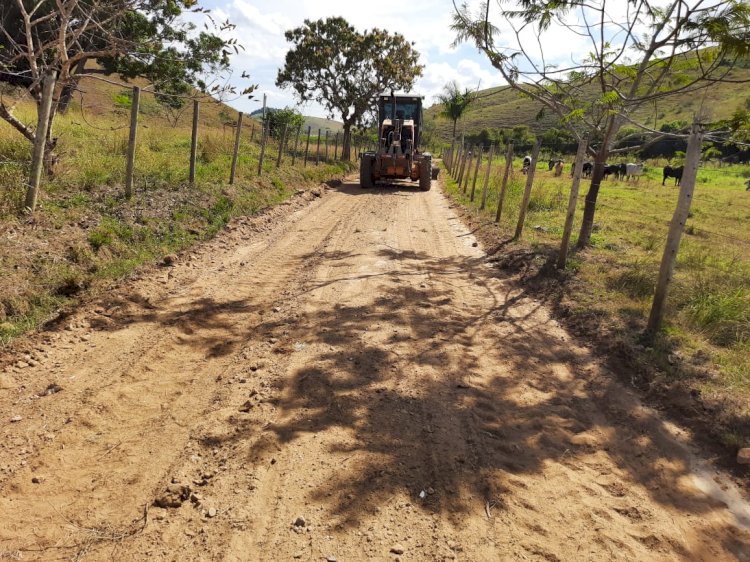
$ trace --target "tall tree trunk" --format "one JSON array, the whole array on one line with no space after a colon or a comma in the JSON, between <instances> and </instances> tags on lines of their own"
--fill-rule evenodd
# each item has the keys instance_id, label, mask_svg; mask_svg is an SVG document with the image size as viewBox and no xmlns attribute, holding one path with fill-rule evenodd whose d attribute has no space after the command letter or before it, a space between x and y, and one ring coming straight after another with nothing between
<instances>
[{"instance_id":1,"label":"tall tree trunk","mask_svg":"<svg viewBox=\"0 0 750 562\"><path fill-rule=\"evenodd\" d=\"M347 160L347 161L351 159L351 123L344 122L343 127L343 132L342 149L341 160Z\"/></svg>"},{"instance_id":2,"label":"tall tree trunk","mask_svg":"<svg viewBox=\"0 0 750 562\"><path fill-rule=\"evenodd\" d=\"M56 86L53 93L53 97L48 124L45 146L44 161L44 170L49 179L54 176L54 169L59 157L55 151L58 140L53 134L53 121L57 114L64 88Z\"/></svg>"},{"instance_id":3,"label":"tall tree trunk","mask_svg":"<svg viewBox=\"0 0 750 562\"><path fill-rule=\"evenodd\" d=\"M85 69L86 60L84 59L77 63L76 68L70 80L62 89L57 107L57 111L62 114L66 113L78 85L81 77Z\"/></svg>"},{"instance_id":4,"label":"tall tree trunk","mask_svg":"<svg viewBox=\"0 0 750 562\"><path fill-rule=\"evenodd\" d=\"M604 174L604 168L607 154L602 147L595 157L591 178L590 186L585 199L585 204L581 226L576 246L579 250L589 245L591 233L592 233L596 208L596 203L599 191Z\"/></svg>"},{"instance_id":5,"label":"tall tree trunk","mask_svg":"<svg viewBox=\"0 0 750 562\"><path fill-rule=\"evenodd\" d=\"M604 167L613 141L621 125L622 121L619 116L613 116L607 125L601 147L595 156L590 187L586 195L583 217L576 248L581 249L589 246L591 234L593 230L597 199L604 173Z\"/></svg>"}]
</instances>

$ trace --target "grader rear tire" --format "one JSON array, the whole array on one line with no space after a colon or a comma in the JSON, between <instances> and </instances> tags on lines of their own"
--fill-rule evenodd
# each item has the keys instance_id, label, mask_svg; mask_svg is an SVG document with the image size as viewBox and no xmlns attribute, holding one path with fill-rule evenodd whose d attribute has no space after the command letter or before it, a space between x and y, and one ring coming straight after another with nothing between
<instances>
[{"instance_id":1,"label":"grader rear tire","mask_svg":"<svg viewBox=\"0 0 750 562\"><path fill-rule=\"evenodd\" d=\"M432 170L431 159L423 159L420 164L420 168L419 185L421 191L429 191L431 188L432 174Z\"/></svg>"}]
</instances>

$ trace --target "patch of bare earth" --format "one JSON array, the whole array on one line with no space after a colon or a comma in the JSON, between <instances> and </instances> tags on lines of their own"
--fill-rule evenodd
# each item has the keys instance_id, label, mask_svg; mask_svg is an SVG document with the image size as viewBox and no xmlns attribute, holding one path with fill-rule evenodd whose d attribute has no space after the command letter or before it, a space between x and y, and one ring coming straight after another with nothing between
<instances>
[{"instance_id":1,"label":"patch of bare earth","mask_svg":"<svg viewBox=\"0 0 750 562\"><path fill-rule=\"evenodd\" d=\"M0 388L0 553L33 559L224 560L730 560L750 557L750 517L743 498L683 445L684 435L641 404L552 318L550 310L498 276L438 189L425 193L403 186L366 191L347 183L303 204L300 199L262 217L232 223L224 233L174 264L126 285L72 317L63 327L26 341L33 367L15 368L8 356Z\"/></svg>"}]
</instances>

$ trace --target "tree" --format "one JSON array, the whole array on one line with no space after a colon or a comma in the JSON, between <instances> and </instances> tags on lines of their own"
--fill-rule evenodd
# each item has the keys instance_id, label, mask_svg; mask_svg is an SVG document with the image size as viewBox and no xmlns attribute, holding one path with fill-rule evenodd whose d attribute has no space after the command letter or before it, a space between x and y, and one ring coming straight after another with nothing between
<instances>
[{"instance_id":1,"label":"tree","mask_svg":"<svg viewBox=\"0 0 750 562\"><path fill-rule=\"evenodd\" d=\"M284 88L292 88L300 103L315 101L321 104L332 118L339 114L343 122L343 159L349 159L352 127L362 126L368 111L374 104L377 95L388 90L409 90L413 87L415 79L422 74L423 65L418 64L419 54L401 34L391 34L384 30L376 29L359 33L341 17L334 17L315 21L305 20L304 25L286 32L286 39L293 45L286 55L284 67L277 73L276 86Z\"/></svg>"},{"instance_id":2,"label":"tree","mask_svg":"<svg viewBox=\"0 0 750 562\"><path fill-rule=\"evenodd\" d=\"M437 100L442 106L440 113L441 116L451 120L453 123L451 139L451 152L452 154L455 146L457 121L461 118L467 108L476 98L475 94L468 88L462 91L457 82L454 80L445 85L442 93L437 96Z\"/></svg>"},{"instance_id":3,"label":"tree","mask_svg":"<svg viewBox=\"0 0 750 562\"><path fill-rule=\"evenodd\" d=\"M303 115L298 111L293 108L287 107L283 109L267 109L267 117L269 124L269 128L271 135L280 140L286 129L290 134L303 126L305 120Z\"/></svg>"},{"instance_id":4,"label":"tree","mask_svg":"<svg viewBox=\"0 0 750 562\"><path fill-rule=\"evenodd\" d=\"M466 4L455 8L453 26L457 42L468 40L474 43L513 88L540 103L542 110L555 113L562 124L580 140L585 133L589 134L594 166L578 240L579 248L588 245L593 225L597 199L605 162L610 154L617 151L616 142L627 143L628 137L617 138L619 129L626 123L654 132L638 120L636 111L670 95L689 92L706 94L711 85L721 81L744 82L732 73L734 62L750 52L750 6L741 0L669 0L656 6L650 0L517 0L512 7L493 10L489 1L483 1L476 13ZM551 53L544 53L540 48L553 25L560 30L563 26L587 42L586 55L567 55L560 64L550 64Z\"/></svg>"},{"instance_id":5,"label":"tree","mask_svg":"<svg viewBox=\"0 0 750 562\"><path fill-rule=\"evenodd\" d=\"M196 0L110 0L103 2L75 0L4 0L0 6L0 80L25 87L41 108L41 85L45 76L54 72L57 78L52 95L52 107L45 147L45 168L51 174L57 140L53 133L52 122L81 77L86 75L118 73L126 81L140 76L151 82L159 100L173 107L178 107L185 101L173 96L183 95L195 87L208 94L216 95L235 90L222 79L229 72L229 55L240 48L236 40L221 38L221 33L234 27L228 22L216 24L207 12L197 6ZM0 98L0 116L32 143L35 137L35 128L17 118L11 104ZM204 31L195 32L195 24L185 20L186 11L195 19L197 13L203 13L207 18ZM255 88L251 86L244 93L249 93Z\"/></svg>"}]
</instances>

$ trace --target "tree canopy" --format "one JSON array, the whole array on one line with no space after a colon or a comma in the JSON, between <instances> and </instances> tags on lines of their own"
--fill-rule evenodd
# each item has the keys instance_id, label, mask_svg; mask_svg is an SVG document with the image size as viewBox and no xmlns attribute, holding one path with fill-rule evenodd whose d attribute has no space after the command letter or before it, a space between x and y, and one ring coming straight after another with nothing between
<instances>
[{"instance_id":1,"label":"tree canopy","mask_svg":"<svg viewBox=\"0 0 750 562\"><path fill-rule=\"evenodd\" d=\"M506 3L481 2L477 11L465 3L455 9L453 20L456 42L470 41L482 52L513 88L540 103L545 111L556 113L561 124L579 139L587 134L595 160L578 245L585 246L589 241L605 161L619 142L625 151L631 149L628 136L618 136L619 130L626 124L644 131L654 132L636 117L637 110L656 104L657 100L678 93L692 92L705 96L712 84L721 81L739 81L732 72L735 62L750 53L750 6L741 0L669 0L655 7L649 0L518 0ZM558 53L544 52L545 38L552 28L568 30L587 45L580 57L574 54L558 57Z\"/></svg>"},{"instance_id":2,"label":"tree canopy","mask_svg":"<svg viewBox=\"0 0 750 562\"><path fill-rule=\"evenodd\" d=\"M208 94L216 95L235 90L223 80L230 71L229 56L241 48L235 39L223 37L224 32L233 28L231 22L216 23L208 12L199 7L196 0L112 0L105 2L85 2L81 0L13 0L0 3L0 80L25 86L39 104L41 100L41 82L46 73L55 72L57 80L53 93L52 120L61 101L83 75L117 73L126 80L141 76L149 81L161 102L171 106L179 106L183 101L175 95L184 95L196 88ZM15 117L11 108L0 100L0 116L32 142L35 130ZM199 13L205 17L204 29L198 32L195 23L188 21L187 13L194 21ZM48 151L55 147L51 126L47 144ZM243 92L249 94L255 88L251 86Z\"/></svg>"},{"instance_id":3,"label":"tree canopy","mask_svg":"<svg viewBox=\"0 0 750 562\"><path fill-rule=\"evenodd\" d=\"M470 104L474 101L475 97L474 93L467 88L462 90L456 81L454 80L445 85L442 92L437 96L437 100L441 107L440 115L451 120L453 124L452 135L452 141L455 141L457 122L461 117Z\"/></svg>"},{"instance_id":4,"label":"tree canopy","mask_svg":"<svg viewBox=\"0 0 750 562\"><path fill-rule=\"evenodd\" d=\"M422 74L423 66L419 64L419 54L402 35L375 28L360 33L340 16L315 21L305 20L304 25L286 32L285 37L293 45L286 55L284 67L277 74L276 85L283 88L292 88L300 103L315 101L321 104L332 118L340 115L344 128L344 157L349 157L351 129L364 124L367 112L372 108L379 93L389 90L411 90L416 79Z\"/></svg>"}]
</instances>

